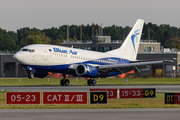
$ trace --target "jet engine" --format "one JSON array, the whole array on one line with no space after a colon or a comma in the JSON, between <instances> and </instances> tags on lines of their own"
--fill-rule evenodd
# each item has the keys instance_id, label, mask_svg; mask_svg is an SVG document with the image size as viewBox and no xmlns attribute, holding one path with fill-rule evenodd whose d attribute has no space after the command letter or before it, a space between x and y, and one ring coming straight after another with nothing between
<instances>
[{"instance_id":1,"label":"jet engine","mask_svg":"<svg viewBox=\"0 0 180 120\"><path fill-rule=\"evenodd\" d=\"M94 77L98 76L98 69L96 67L88 65L80 64L82 65L78 65L76 68L76 70L75 70L77 75L80 76L90 77Z\"/></svg>"},{"instance_id":2,"label":"jet engine","mask_svg":"<svg viewBox=\"0 0 180 120\"><path fill-rule=\"evenodd\" d=\"M47 71L35 70L35 69L28 66L27 67L26 71L25 71L28 76L28 78L35 78L33 77L43 78L47 76L48 74L48 72Z\"/></svg>"},{"instance_id":3,"label":"jet engine","mask_svg":"<svg viewBox=\"0 0 180 120\"><path fill-rule=\"evenodd\" d=\"M47 76L49 74L47 73L49 72L45 71L36 70L34 74L34 77L43 78Z\"/></svg>"}]
</instances>

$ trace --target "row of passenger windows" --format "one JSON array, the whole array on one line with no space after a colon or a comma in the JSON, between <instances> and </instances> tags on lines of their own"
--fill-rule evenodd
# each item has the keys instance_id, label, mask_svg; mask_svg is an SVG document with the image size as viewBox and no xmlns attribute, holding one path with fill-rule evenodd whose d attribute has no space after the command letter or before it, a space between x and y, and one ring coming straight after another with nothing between
<instances>
[{"instance_id":1,"label":"row of passenger windows","mask_svg":"<svg viewBox=\"0 0 180 120\"><path fill-rule=\"evenodd\" d=\"M75 55L77 56L73 55L70 55L70 58L77 59L85 60L90 61L97 62L106 63L117 64L117 63L103 60L101 60L90 58L79 56ZM63 53L64 54L56 53L50 53L50 54L61 57L68 57L68 55Z\"/></svg>"},{"instance_id":2,"label":"row of passenger windows","mask_svg":"<svg viewBox=\"0 0 180 120\"><path fill-rule=\"evenodd\" d=\"M70 58L77 59L81 59L95 62L107 63L116 64L116 63L103 60L101 60L90 58L78 56L70 56Z\"/></svg>"},{"instance_id":3,"label":"row of passenger windows","mask_svg":"<svg viewBox=\"0 0 180 120\"><path fill-rule=\"evenodd\" d=\"M65 54L53 53L50 52L50 54L61 57L68 57L67 54Z\"/></svg>"}]
</instances>

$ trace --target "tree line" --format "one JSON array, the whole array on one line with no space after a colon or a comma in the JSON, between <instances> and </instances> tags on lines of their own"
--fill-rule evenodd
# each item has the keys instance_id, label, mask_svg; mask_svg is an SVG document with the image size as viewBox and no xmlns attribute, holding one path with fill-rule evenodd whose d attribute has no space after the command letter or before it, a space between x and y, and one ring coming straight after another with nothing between
<instances>
[{"instance_id":1,"label":"tree line","mask_svg":"<svg viewBox=\"0 0 180 120\"><path fill-rule=\"evenodd\" d=\"M85 27L85 25L77 26L79 25L71 25L67 27L67 25L63 25L58 27L54 27L46 29L41 30L37 28L32 28L26 27L18 29L17 32L11 31L7 31L0 28L0 51L6 50L13 51L17 51L24 46L31 44L49 44L60 45L63 41L67 39L67 29L69 29L69 41L74 41L82 39L83 40L91 40L92 35L102 35L102 29L100 25L92 23L94 24L90 25L88 23ZM150 23L144 25L143 31L141 39L146 40L150 39L152 40L156 40L161 43L162 46L172 48L176 48L180 49L180 28L169 26L171 25L163 24L158 26L158 25ZM112 26L108 26L103 28L103 35L106 36L111 36L112 41L113 40L124 40L132 28L128 26L124 27L113 25ZM82 30L82 35L81 33Z\"/></svg>"}]
</instances>

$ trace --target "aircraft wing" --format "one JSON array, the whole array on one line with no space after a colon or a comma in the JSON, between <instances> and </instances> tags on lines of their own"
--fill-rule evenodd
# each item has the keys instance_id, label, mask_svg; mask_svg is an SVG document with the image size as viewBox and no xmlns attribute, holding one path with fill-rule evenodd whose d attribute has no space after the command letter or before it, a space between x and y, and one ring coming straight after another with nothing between
<instances>
[{"instance_id":1,"label":"aircraft wing","mask_svg":"<svg viewBox=\"0 0 180 120\"><path fill-rule=\"evenodd\" d=\"M159 64L164 62L162 61L149 61L147 62L142 62L130 63L122 64L108 65L101 65L96 68L100 69L111 68L122 68L126 67L139 66L147 65L154 64Z\"/></svg>"},{"instance_id":2,"label":"aircraft wing","mask_svg":"<svg viewBox=\"0 0 180 120\"><path fill-rule=\"evenodd\" d=\"M132 70L136 70L140 71L140 69L147 68L148 68L148 65L153 64L159 64L164 62L162 61L156 61L140 62L137 61L134 63L118 64L112 65L99 65L87 64L95 67L99 70L99 72L103 73L116 72L124 73L124 72ZM69 70L75 70L78 65L76 64L72 65L70 65L69 68Z\"/></svg>"},{"instance_id":3,"label":"aircraft wing","mask_svg":"<svg viewBox=\"0 0 180 120\"><path fill-rule=\"evenodd\" d=\"M164 62L162 61L149 61L147 62L141 62L129 63L123 64L109 65L101 65L97 67L99 71L103 73L104 71L104 73L109 72L118 72L122 73L133 70L138 70L140 73L140 69L147 68L148 68L148 65L153 64L159 64Z\"/></svg>"}]
</instances>

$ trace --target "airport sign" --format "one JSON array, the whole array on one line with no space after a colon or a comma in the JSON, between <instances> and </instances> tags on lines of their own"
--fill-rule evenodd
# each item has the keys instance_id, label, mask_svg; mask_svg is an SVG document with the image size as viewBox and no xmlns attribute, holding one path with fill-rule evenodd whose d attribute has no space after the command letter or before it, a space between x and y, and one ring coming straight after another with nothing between
<instances>
[{"instance_id":1,"label":"airport sign","mask_svg":"<svg viewBox=\"0 0 180 120\"><path fill-rule=\"evenodd\" d=\"M156 89L154 88L143 88L143 98L156 98Z\"/></svg>"},{"instance_id":2,"label":"airport sign","mask_svg":"<svg viewBox=\"0 0 180 120\"><path fill-rule=\"evenodd\" d=\"M90 104L107 104L107 91L90 91Z\"/></svg>"},{"instance_id":3,"label":"airport sign","mask_svg":"<svg viewBox=\"0 0 180 120\"><path fill-rule=\"evenodd\" d=\"M87 92L43 92L43 104L87 104Z\"/></svg>"},{"instance_id":4,"label":"airport sign","mask_svg":"<svg viewBox=\"0 0 180 120\"><path fill-rule=\"evenodd\" d=\"M165 93L165 104L180 104L180 93Z\"/></svg>"},{"instance_id":5,"label":"airport sign","mask_svg":"<svg viewBox=\"0 0 180 120\"><path fill-rule=\"evenodd\" d=\"M40 92L6 92L6 104L40 104Z\"/></svg>"},{"instance_id":6,"label":"airport sign","mask_svg":"<svg viewBox=\"0 0 180 120\"><path fill-rule=\"evenodd\" d=\"M107 91L108 98L117 98L117 89L91 89L88 91Z\"/></svg>"},{"instance_id":7,"label":"airport sign","mask_svg":"<svg viewBox=\"0 0 180 120\"><path fill-rule=\"evenodd\" d=\"M121 89L119 90L119 94L120 98L155 98L156 96L156 89L154 88L129 88L127 89Z\"/></svg>"}]
</instances>

